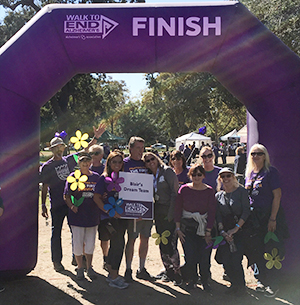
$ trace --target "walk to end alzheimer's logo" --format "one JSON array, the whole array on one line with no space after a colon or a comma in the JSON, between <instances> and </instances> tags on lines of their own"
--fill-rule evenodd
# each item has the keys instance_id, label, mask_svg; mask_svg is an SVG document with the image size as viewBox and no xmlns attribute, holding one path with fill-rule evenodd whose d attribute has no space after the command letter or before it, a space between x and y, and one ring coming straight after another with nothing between
<instances>
[{"instance_id":1,"label":"walk to end alzheimer's logo","mask_svg":"<svg viewBox=\"0 0 300 305\"><path fill-rule=\"evenodd\" d=\"M80 39L84 40L89 39L103 39L107 36L119 25L117 22L102 15L96 14L88 14L86 15L66 15L66 19L64 22L64 33L67 34L66 37L68 39Z\"/></svg>"}]
</instances>

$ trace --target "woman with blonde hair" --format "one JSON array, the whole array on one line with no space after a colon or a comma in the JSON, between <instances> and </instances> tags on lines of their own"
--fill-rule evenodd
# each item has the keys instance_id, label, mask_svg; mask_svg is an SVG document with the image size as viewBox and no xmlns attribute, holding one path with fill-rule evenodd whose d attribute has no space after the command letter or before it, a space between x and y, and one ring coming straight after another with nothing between
<instances>
[{"instance_id":1,"label":"woman with blonde hair","mask_svg":"<svg viewBox=\"0 0 300 305\"><path fill-rule=\"evenodd\" d=\"M271 232L275 233L280 242L276 244L280 259L284 256L283 240L288 237L288 231L285 220L283 210L280 205L281 197L281 191L279 173L275 167L271 166L269 154L265 146L257 143L252 146L249 152L248 163L246 169L246 179L245 186L249 193L251 208L251 217L256 228L256 236L250 240L248 249L246 254L251 264L256 262L259 272L258 278L260 282L259 291L264 292L265 296L270 297L274 297L278 291L278 287L275 281L279 276L271 273L275 270L266 269L266 262L264 258L265 249L264 239L267 233Z\"/></svg>"}]
</instances>

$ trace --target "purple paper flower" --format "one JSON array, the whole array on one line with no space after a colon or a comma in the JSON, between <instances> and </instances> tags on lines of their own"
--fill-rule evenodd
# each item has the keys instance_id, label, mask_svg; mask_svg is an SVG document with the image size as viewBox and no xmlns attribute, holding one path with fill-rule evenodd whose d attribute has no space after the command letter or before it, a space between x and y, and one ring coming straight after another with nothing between
<instances>
[{"instance_id":1,"label":"purple paper flower","mask_svg":"<svg viewBox=\"0 0 300 305\"><path fill-rule=\"evenodd\" d=\"M223 237L224 236L218 236L211 239L216 241L213 242L215 243L211 242L205 249L207 249L211 247L214 249L216 249L221 245L227 244L226 243L226 242Z\"/></svg>"},{"instance_id":2,"label":"purple paper flower","mask_svg":"<svg viewBox=\"0 0 300 305\"><path fill-rule=\"evenodd\" d=\"M119 177L118 179L118 176L116 172L112 172L111 177L107 177L106 176L105 181L108 185L107 189L108 191L112 191L114 188L118 193L121 189L120 184L124 182L124 178L123 177Z\"/></svg>"}]
</instances>

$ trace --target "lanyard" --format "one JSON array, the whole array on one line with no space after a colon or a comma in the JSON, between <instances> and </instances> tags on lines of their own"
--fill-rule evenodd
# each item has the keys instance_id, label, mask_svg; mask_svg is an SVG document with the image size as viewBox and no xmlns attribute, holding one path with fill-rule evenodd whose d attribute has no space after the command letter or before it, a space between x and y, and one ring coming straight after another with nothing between
<instances>
[{"instance_id":1,"label":"lanyard","mask_svg":"<svg viewBox=\"0 0 300 305\"><path fill-rule=\"evenodd\" d=\"M153 186L156 194L157 192L157 187L158 181L159 167L156 172L156 175L153 175Z\"/></svg>"}]
</instances>

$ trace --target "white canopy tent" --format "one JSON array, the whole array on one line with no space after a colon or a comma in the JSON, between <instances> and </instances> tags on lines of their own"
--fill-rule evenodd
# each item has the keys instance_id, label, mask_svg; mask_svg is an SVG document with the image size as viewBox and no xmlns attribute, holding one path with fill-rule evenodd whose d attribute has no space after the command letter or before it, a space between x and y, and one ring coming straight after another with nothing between
<instances>
[{"instance_id":1,"label":"white canopy tent","mask_svg":"<svg viewBox=\"0 0 300 305\"><path fill-rule=\"evenodd\" d=\"M237 134L237 130L235 129L225 135L221 137L220 138L221 141L228 141L232 139L236 139L237 141L239 140L239 136Z\"/></svg>"},{"instance_id":2,"label":"white canopy tent","mask_svg":"<svg viewBox=\"0 0 300 305\"><path fill-rule=\"evenodd\" d=\"M202 141L206 144L212 145L211 144L211 138L192 132L191 133L183 135L180 137L176 139L176 149L178 150L182 142L185 145L193 144L194 140L197 148L200 148Z\"/></svg>"},{"instance_id":3,"label":"white canopy tent","mask_svg":"<svg viewBox=\"0 0 300 305\"><path fill-rule=\"evenodd\" d=\"M236 136L237 134L240 138L240 142L243 143L247 143L247 125L245 125L245 126L238 131L237 130Z\"/></svg>"}]
</instances>

